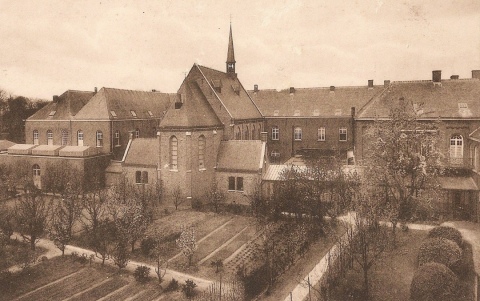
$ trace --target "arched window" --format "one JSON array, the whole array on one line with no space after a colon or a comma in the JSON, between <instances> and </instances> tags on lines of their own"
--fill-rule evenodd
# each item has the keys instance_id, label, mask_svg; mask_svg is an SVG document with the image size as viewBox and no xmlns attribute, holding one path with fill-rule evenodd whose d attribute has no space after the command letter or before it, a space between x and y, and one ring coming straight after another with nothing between
<instances>
[{"instance_id":1,"label":"arched window","mask_svg":"<svg viewBox=\"0 0 480 301\"><path fill-rule=\"evenodd\" d=\"M38 130L34 130L33 133L33 144L35 145L39 145L39 134Z\"/></svg>"},{"instance_id":2,"label":"arched window","mask_svg":"<svg viewBox=\"0 0 480 301\"><path fill-rule=\"evenodd\" d=\"M175 170L179 169L178 168L178 141L176 137L174 136L173 135L170 139L170 169Z\"/></svg>"},{"instance_id":3,"label":"arched window","mask_svg":"<svg viewBox=\"0 0 480 301\"><path fill-rule=\"evenodd\" d=\"M103 135L102 131L97 131L96 134L96 147L103 147Z\"/></svg>"},{"instance_id":4,"label":"arched window","mask_svg":"<svg viewBox=\"0 0 480 301\"><path fill-rule=\"evenodd\" d=\"M61 132L61 145L67 145L68 143L68 131L64 129L62 129Z\"/></svg>"},{"instance_id":5,"label":"arched window","mask_svg":"<svg viewBox=\"0 0 480 301\"><path fill-rule=\"evenodd\" d=\"M115 146L120 146L120 133L117 129L115 132L115 137L114 135L115 141L114 140Z\"/></svg>"},{"instance_id":6,"label":"arched window","mask_svg":"<svg viewBox=\"0 0 480 301\"><path fill-rule=\"evenodd\" d=\"M83 146L84 144L84 134L82 130L78 130L77 133L77 145L79 146Z\"/></svg>"},{"instance_id":7,"label":"arched window","mask_svg":"<svg viewBox=\"0 0 480 301\"><path fill-rule=\"evenodd\" d=\"M140 130L137 128L135 131L135 138L140 138Z\"/></svg>"},{"instance_id":8,"label":"arched window","mask_svg":"<svg viewBox=\"0 0 480 301\"><path fill-rule=\"evenodd\" d=\"M240 127L236 126L235 129L235 140L241 140L241 132Z\"/></svg>"},{"instance_id":9,"label":"arched window","mask_svg":"<svg viewBox=\"0 0 480 301\"><path fill-rule=\"evenodd\" d=\"M41 172L40 168L38 164L34 164L32 168L33 172L33 176L40 176L40 172Z\"/></svg>"},{"instance_id":10,"label":"arched window","mask_svg":"<svg viewBox=\"0 0 480 301\"><path fill-rule=\"evenodd\" d=\"M248 126L249 125L245 126L244 131L243 140L249 140L249 133L250 135Z\"/></svg>"},{"instance_id":11,"label":"arched window","mask_svg":"<svg viewBox=\"0 0 480 301\"><path fill-rule=\"evenodd\" d=\"M53 145L53 134L52 130L47 130L47 145Z\"/></svg>"},{"instance_id":12,"label":"arched window","mask_svg":"<svg viewBox=\"0 0 480 301\"><path fill-rule=\"evenodd\" d=\"M302 139L302 129L300 127L296 127L294 130L294 140L297 141L301 141Z\"/></svg>"},{"instance_id":13,"label":"arched window","mask_svg":"<svg viewBox=\"0 0 480 301\"><path fill-rule=\"evenodd\" d=\"M202 135L201 135L198 140L198 157L199 169L204 169L205 167L204 157L205 153L205 137Z\"/></svg>"},{"instance_id":14,"label":"arched window","mask_svg":"<svg viewBox=\"0 0 480 301\"><path fill-rule=\"evenodd\" d=\"M460 135L453 135L450 139L450 163L453 164L462 164L463 162L463 137Z\"/></svg>"},{"instance_id":15,"label":"arched window","mask_svg":"<svg viewBox=\"0 0 480 301\"><path fill-rule=\"evenodd\" d=\"M273 126L271 132L271 140L279 140L279 130L278 126Z\"/></svg>"},{"instance_id":16,"label":"arched window","mask_svg":"<svg viewBox=\"0 0 480 301\"><path fill-rule=\"evenodd\" d=\"M255 140L256 139L255 134L255 125L252 125L251 138L253 140Z\"/></svg>"}]
</instances>

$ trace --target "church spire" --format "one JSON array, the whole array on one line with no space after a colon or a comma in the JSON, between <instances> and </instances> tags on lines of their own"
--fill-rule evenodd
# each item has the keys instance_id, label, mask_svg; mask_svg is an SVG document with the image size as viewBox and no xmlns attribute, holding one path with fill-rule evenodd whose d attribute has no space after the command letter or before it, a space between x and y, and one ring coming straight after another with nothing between
<instances>
[{"instance_id":1,"label":"church spire","mask_svg":"<svg viewBox=\"0 0 480 301\"><path fill-rule=\"evenodd\" d=\"M234 54L234 50L232 33L232 29L231 22L230 23L230 27L229 40L227 57L226 66L226 72L230 74L235 74L235 63L236 63Z\"/></svg>"}]
</instances>

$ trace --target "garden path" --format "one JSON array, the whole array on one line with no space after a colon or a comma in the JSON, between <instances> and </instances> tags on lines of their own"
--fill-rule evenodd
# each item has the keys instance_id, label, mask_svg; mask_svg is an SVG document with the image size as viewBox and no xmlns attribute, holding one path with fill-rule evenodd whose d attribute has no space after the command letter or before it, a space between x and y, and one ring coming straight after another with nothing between
<instances>
[{"instance_id":1,"label":"garden path","mask_svg":"<svg viewBox=\"0 0 480 301\"><path fill-rule=\"evenodd\" d=\"M174 270L167 269L164 280L168 281L173 278L174 278L180 282L184 282L185 280L190 279L194 281L200 289L206 289L212 282L212 281L176 271ZM55 245L51 240L45 239L40 239L37 245L47 249L46 253L42 255L50 259L57 256L61 256L61 252ZM150 268L150 276L156 278L155 270L155 266L151 265L141 262L133 261L129 261L125 269L129 271L134 272L138 266L146 266ZM70 245L67 245L65 249L65 255L69 255L75 252L81 255L85 254L87 257L95 253L94 251ZM22 269L20 265L15 266L11 267L10 266L9 271L16 272ZM20 240L24 239L18 233L14 233L11 238ZM112 259L107 259L105 263L112 266L116 266L115 265Z\"/></svg>"}]
</instances>

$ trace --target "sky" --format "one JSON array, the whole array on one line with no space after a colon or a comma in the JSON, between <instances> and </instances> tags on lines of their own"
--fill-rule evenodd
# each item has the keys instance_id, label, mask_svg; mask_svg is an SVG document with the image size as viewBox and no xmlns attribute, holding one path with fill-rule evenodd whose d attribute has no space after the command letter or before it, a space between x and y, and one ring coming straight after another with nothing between
<instances>
[{"instance_id":1,"label":"sky","mask_svg":"<svg viewBox=\"0 0 480 301\"><path fill-rule=\"evenodd\" d=\"M164 92L176 92L186 74L195 63L220 70L225 70L230 20L232 24L237 74L246 89L253 89L253 84L258 84L260 89L285 89L289 87L313 87L366 85L369 78L382 85L384 80L406 80L431 79L431 70L442 70L442 79L456 73L462 78L471 78L471 70L480 69L480 0L393 0L310 0L268 1L254 0L232 1L206 0L184 1L180 0L132 1L122 0L46 1L0 0L0 88L9 94L48 99L69 89L91 91L96 87L105 87L140 90L154 89Z\"/></svg>"}]
</instances>

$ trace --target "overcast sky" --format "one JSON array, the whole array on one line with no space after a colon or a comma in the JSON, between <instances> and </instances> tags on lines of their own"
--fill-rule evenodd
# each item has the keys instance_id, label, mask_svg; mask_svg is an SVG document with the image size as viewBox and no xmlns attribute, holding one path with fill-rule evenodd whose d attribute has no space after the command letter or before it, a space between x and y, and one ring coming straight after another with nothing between
<instances>
[{"instance_id":1,"label":"overcast sky","mask_svg":"<svg viewBox=\"0 0 480 301\"><path fill-rule=\"evenodd\" d=\"M307 0L273 1L246 0L240 1L198 0L192 1L168 0L146 1L36 1L0 0L0 88L12 94L50 99L68 89L91 90L95 87L108 87L144 90L156 89L165 92L176 92L186 72L196 63L224 71L225 67L230 16L232 21L237 73L244 86L249 90L257 83L261 89L271 88L366 85L368 79L374 79L376 84L382 84L384 79L397 80L431 79L431 70L441 69L443 79L457 73L462 78L470 78L472 69L480 69L480 0L391 1L387 0L330 1Z\"/></svg>"}]
</instances>

